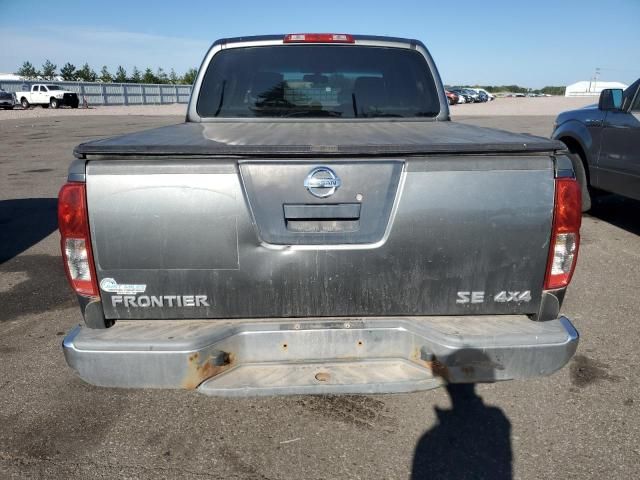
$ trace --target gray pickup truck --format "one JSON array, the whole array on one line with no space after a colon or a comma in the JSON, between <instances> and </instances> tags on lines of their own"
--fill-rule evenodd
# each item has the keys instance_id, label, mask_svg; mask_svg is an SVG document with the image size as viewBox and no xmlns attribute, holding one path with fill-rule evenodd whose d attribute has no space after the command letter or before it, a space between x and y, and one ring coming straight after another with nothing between
<instances>
[{"instance_id":1,"label":"gray pickup truck","mask_svg":"<svg viewBox=\"0 0 640 480\"><path fill-rule=\"evenodd\" d=\"M566 364L577 349L578 332L559 311L577 259L581 216L580 190L564 145L557 141L451 122L444 89L432 58L421 42L408 39L337 34L293 34L218 40L207 53L197 76L184 124L80 144L59 197L59 220L63 257L70 283L78 296L85 325L74 328L62 342L66 360L84 381L103 386L195 389L210 395L403 392L430 389L448 382L486 382L551 374Z\"/></svg>"},{"instance_id":2,"label":"gray pickup truck","mask_svg":"<svg viewBox=\"0 0 640 480\"><path fill-rule=\"evenodd\" d=\"M619 89L606 89L602 91L597 105L591 105L581 109L561 113L556 120L552 137L565 143L571 154L577 179L581 185L583 195L582 202L584 212L591 208L591 192L602 190L640 200L640 79L623 91Z\"/></svg>"}]
</instances>

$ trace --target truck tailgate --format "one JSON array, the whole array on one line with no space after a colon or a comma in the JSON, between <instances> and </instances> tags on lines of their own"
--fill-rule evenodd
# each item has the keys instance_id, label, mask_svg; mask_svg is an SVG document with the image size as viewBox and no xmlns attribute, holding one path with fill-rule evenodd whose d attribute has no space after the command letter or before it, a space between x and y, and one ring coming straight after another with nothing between
<instances>
[{"instance_id":1,"label":"truck tailgate","mask_svg":"<svg viewBox=\"0 0 640 480\"><path fill-rule=\"evenodd\" d=\"M504 154L459 154L380 158L219 158L167 156L153 159L102 159L87 161L86 175L90 228L105 317L113 319L252 318L492 314L535 313L539 307L548 254L554 197L553 162L550 153ZM314 196L304 185L318 167L326 167L317 176L328 175L327 168L339 179L339 186L328 196ZM330 188L319 188L315 193L326 194Z\"/></svg>"}]
</instances>

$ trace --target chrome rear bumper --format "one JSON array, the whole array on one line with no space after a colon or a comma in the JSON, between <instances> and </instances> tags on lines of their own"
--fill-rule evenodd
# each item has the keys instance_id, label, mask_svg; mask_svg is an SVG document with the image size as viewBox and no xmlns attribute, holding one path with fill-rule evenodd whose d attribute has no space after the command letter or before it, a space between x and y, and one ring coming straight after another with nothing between
<instances>
[{"instance_id":1,"label":"chrome rear bumper","mask_svg":"<svg viewBox=\"0 0 640 480\"><path fill-rule=\"evenodd\" d=\"M548 375L563 367L575 353L579 336L570 321L564 317L545 322L535 322L524 316L504 316L429 317L281 319L220 321L185 320L175 321L119 321L110 329L96 330L78 326L64 339L63 347L67 363L86 381L95 385L117 387L197 389L205 394L230 396L254 395L354 393L359 394L407 392L434 388L446 382L456 383L485 382Z\"/></svg>"}]
</instances>

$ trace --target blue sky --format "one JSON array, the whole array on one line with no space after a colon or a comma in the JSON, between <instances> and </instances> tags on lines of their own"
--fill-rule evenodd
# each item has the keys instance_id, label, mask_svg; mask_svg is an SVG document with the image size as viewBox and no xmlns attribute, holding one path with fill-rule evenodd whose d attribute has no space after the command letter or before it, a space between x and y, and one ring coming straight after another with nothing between
<instances>
[{"instance_id":1,"label":"blue sky","mask_svg":"<svg viewBox=\"0 0 640 480\"><path fill-rule=\"evenodd\" d=\"M67 60L79 66L86 61L97 71L105 64L112 70L120 64L130 70L133 66L172 69L180 73L192 66L198 66L209 45L217 38L244 35L301 32L363 33L417 38L425 43L434 57L444 81L451 84L518 84L534 88L550 85L564 85L591 77L599 66L602 80L615 80L630 83L640 76L640 0L602 0L476 1L459 0L455 2L398 0L384 2L368 1L287 1L283 0L203 1L158 0L153 2L111 0L98 2L74 0L0 0L0 72L14 72L26 59L39 66L47 57L60 67Z\"/></svg>"}]
</instances>

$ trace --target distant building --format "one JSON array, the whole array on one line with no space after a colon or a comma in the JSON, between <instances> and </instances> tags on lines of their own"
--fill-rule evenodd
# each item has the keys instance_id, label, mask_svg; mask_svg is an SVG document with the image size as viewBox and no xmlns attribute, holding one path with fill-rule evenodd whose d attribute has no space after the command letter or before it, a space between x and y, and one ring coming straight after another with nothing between
<instances>
[{"instance_id":1,"label":"distant building","mask_svg":"<svg viewBox=\"0 0 640 480\"><path fill-rule=\"evenodd\" d=\"M565 92L565 97L599 96L603 89L626 89L628 85L618 82L611 82L596 80L589 81L580 81L567 86Z\"/></svg>"},{"instance_id":2,"label":"distant building","mask_svg":"<svg viewBox=\"0 0 640 480\"><path fill-rule=\"evenodd\" d=\"M0 73L0 81L22 81L23 77L17 75L12 73Z\"/></svg>"},{"instance_id":3,"label":"distant building","mask_svg":"<svg viewBox=\"0 0 640 480\"><path fill-rule=\"evenodd\" d=\"M51 80L42 80L40 76L37 79L27 80L23 77L12 73L0 73L0 81L10 81L41 82L54 81L54 82L58 81L59 82L65 80L60 76L56 76Z\"/></svg>"}]
</instances>

